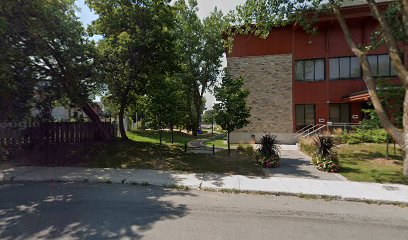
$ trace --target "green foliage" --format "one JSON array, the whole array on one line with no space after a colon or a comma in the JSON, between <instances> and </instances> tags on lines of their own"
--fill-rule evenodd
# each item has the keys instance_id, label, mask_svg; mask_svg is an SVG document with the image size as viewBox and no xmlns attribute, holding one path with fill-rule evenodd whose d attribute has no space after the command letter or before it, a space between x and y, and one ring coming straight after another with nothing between
<instances>
[{"instance_id":1,"label":"green foliage","mask_svg":"<svg viewBox=\"0 0 408 240\"><path fill-rule=\"evenodd\" d=\"M202 121L204 124L208 124L211 125L213 123L214 119L214 110L210 109L212 110L206 110L203 115L202 117Z\"/></svg>"},{"instance_id":2,"label":"green foliage","mask_svg":"<svg viewBox=\"0 0 408 240\"><path fill-rule=\"evenodd\" d=\"M103 110L106 116L109 117L117 117L118 113L119 112L118 107L115 103L113 99L112 100L113 96L112 95L108 95L106 96L102 96L101 98L102 104L104 108Z\"/></svg>"},{"instance_id":3,"label":"green foliage","mask_svg":"<svg viewBox=\"0 0 408 240\"><path fill-rule=\"evenodd\" d=\"M237 129L241 128L245 126L249 123L248 119L250 116L250 109L247 105L246 100L249 94L249 90L243 89L243 78L234 78L225 70L221 86L215 88L215 95L216 99L219 103L215 104L214 108L215 120L223 129L229 133Z\"/></svg>"},{"instance_id":4,"label":"green foliage","mask_svg":"<svg viewBox=\"0 0 408 240\"><path fill-rule=\"evenodd\" d=\"M369 118L364 119L361 123L361 128L366 130L373 129L377 129L381 128L381 123L374 109L363 109L362 112Z\"/></svg>"},{"instance_id":5,"label":"green foliage","mask_svg":"<svg viewBox=\"0 0 408 240\"><path fill-rule=\"evenodd\" d=\"M122 138L127 139L123 124L123 118L128 107L136 102L139 97L150 93L147 86L161 86L166 78L177 70L178 64L175 48L176 44L175 15L174 9L167 0L143 0L130 2L126 1L102 0L87 0L88 5L98 14L99 18L93 22L89 32L93 34L101 34L104 38L98 43L98 50L101 60L100 69L101 75L107 85L112 101L118 106L119 126ZM160 99L157 94L150 99ZM158 89L154 89L153 94Z\"/></svg>"},{"instance_id":6,"label":"green foliage","mask_svg":"<svg viewBox=\"0 0 408 240\"><path fill-rule=\"evenodd\" d=\"M329 172L338 172L340 169L340 164L338 160L337 153L335 149L335 145L333 137L329 136L317 136L314 140L315 147L316 151L313 156L313 162L319 170Z\"/></svg>"},{"instance_id":7,"label":"green foliage","mask_svg":"<svg viewBox=\"0 0 408 240\"><path fill-rule=\"evenodd\" d=\"M245 35L252 34L265 38L269 35L271 28L276 27L285 26L293 23L297 23L301 26L308 32L312 33L316 31L317 28L313 24L317 22L319 13L325 13L329 10L326 6L321 4L322 0L306 0L302 1L286 0L248 0L244 4L239 6L227 16L229 23L234 25L229 27L226 30L228 38L225 45L231 50L234 35L241 34Z\"/></svg>"},{"instance_id":8,"label":"green foliage","mask_svg":"<svg viewBox=\"0 0 408 240\"><path fill-rule=\"evenodd\" d=\"M395 84L388 81L384 79L378 79L378 94L381 100L381 102L390 117L391 121L395 123L398 128L403 128L402 122L403 118L403 109L405 93L405 88L401 85Z\"/></svg>"},{"instance_id":9,"label":"green foliage","mask_svg":"<svg viewBox=\"0 0 408 240\"><path fill-rule=\"evenodd\" d=\"M265 168L272 168L279 167L280 155L280 147L278 144L277 136L275 135L266 134L260 138L260 146L257 150L255 155L255 159L256 159L259 165Z\"/></svg>"},{"instance_id":10,"label":"green foliage","mask_svg":"<svg viewBox=\"0 0 408 240\"><path fill-rule=\"evenodd\" d=\"M177 31L178 39L177 50L181 65L181 70L176 76L182 80L181 88L185 94L185 100L188 107L189 126L193 131L193 135L197 132L199 125L199 120L203 110L203 96L205 92L211 92L212 88L215 84L219 75L221 66L221 58L224 52L223 39L224 22L222 12L216 9L209 16L202 20L197 16L198 9L196 0L190 0L187 5L186 0L178 0L175 4L177 15Z\"/></svg>"},{"instance_id":11,"label":"green foliage","mask_svg":"<svg viewBox=\"0 0 408 240\"><path fill-rule=\"evenodd\" d=\"M383 129L368 129L358 128L353 132L343 132L341 136L342 136L342 142L345 143L351 144L366 143L385 143L387 138L387 134L385 130Z\"/></svg>"},{"instance_id":12,"label":"green foliage","mask_svg":"<svg viewBox=\"0 0 408 240\"><path fill-rule=\"evenodd\" d=\"M251 157L254 157L256 153L256 152L253 147L249 145L247 146L246 146L240 144L237 148L237 150L241 153L245 154Z\"/></svg>"},{"instance_id":13,"label":"green foliage","mask_svg":"<svg viewBox=\"0 0 408 240\"><path fill-rule=\"evenodd\" d=\"M152 126L153 126L157 129L161 129L165 127L173 128L174 126L181 125L185 122L185 116L186 111L184 102L183 101L184 95L182 91L180 91L179 84L173 79L168 77L166 78L160 78L150 82L148 89L149 95L147 96L148 100L147 109L146 107L147 112L150 116Z\"/></svg>"},{"instance_id":14,"label":"green foliage","mask_svg":"<svg viewBox=\"0 0 408 240\"><path fill-rule=\"evenodd\" d=\"M10 118L15 118L23 117L29 114L29 109L40 102L39 106L44 106L43 101L50 103L57 100L67 98L75 105L82 106L90 101L92 95L99 87L95 72L93 67L96 61L94 43L89 41L81 22L76 18L74 0L51 1L47 0L35 0L27 1L3 0L0 7L0 31L2 36L0 40L0 83L0 107L2 114Z\"/></svg>"}]
</instances>

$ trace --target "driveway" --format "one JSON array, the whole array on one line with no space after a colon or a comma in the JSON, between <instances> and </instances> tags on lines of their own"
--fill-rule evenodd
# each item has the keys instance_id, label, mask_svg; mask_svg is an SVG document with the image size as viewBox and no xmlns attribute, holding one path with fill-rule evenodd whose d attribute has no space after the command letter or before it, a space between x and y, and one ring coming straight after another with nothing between
<instances>
[{"instance_id":1,"label":"driveway","mask_svg":"<svg viewBox=\"0 0 408 240\"><path fill-rule=\"evenodd\" d=\"M347 179L339 174L328 173L317 170L315 166L312 165L310 159L301 152L294 147L286 146L282 146L281 151L281 160L279 168L267 169L263 169L266 176L278 177L295 178L307 178L311 179L332 180L338 180L343 181Z\"/></svg>"}]
</instances>

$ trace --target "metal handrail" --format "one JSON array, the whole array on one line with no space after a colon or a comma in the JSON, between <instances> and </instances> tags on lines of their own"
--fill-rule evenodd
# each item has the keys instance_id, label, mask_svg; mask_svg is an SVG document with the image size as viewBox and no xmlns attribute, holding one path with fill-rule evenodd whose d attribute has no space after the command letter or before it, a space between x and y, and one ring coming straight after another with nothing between
<instances>
[{"instance_id":1,"label":"metal handrail","mask_svg":"<svg viewBox=\"0 0 408 240\"><path fill-rule=\"evenodd\" d=\"M295 132L296 133L300 133L307 129L307 128L315 126L312 124L308 124L310 125L307 125L304 127Z\"/></svg>"},{"instance_id":2,"label":"metal handrail","mask_svg":"<svg viewBox=\"0 0 408 240\"><path fill-rule=\"evenodd\" d=\"M344 127L342 128L347 127L357 127L361 125L360 123L345 123L339 122L337 123L328 123L327 126L330 127Z\"/></svg>"},{"instance_id":3,"label":"metal handrail","mask_svg":"<svg viewBox=\"0 0 408 240\"><path fill-rule=\"evenodd\" d=\"M308 125L306 128L302 128L304 129L295 136L296 137L298 137L304 135L304 134L309 132L316 127L314 126L316 125L310 124L312 125Z\"/></svg>"},{"instance_id":4,"label":"metal handrail","mask_svg":"<svg viewBox=\"0 0 408 240\"><path fill-rule=\"evenodd\" d=\"M317 125L312 125L312 127L306 129L296 135L295 138L297 138L301 136L306 136L310 135L315 132L321 129L327 125L319 124L315 124Z\"/></svg>"},{"instance_id":5,"label":"metal handrail","mask_svg":"<svg viewBox=\"0 0 408 240\"><path fill-rule=\"evenodd\" d=\"M320 124L319 124L315 126L320 126L318 128L313 131L308 133L305 135L303 136L305 137L309 136L317 132L326 127L326 125Z\"/></svg>"}]
</instances>

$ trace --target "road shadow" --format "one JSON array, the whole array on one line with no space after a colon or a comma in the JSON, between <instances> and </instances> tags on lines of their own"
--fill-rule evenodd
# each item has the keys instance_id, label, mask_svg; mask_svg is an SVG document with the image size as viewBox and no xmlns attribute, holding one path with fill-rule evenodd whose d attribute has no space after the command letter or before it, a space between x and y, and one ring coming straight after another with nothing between
<instances>
[{"instance_id":1,"label":"road shadow","mask_svg":"<svg viewBox=\"0 0 408 240\"><path fill-rule=\"evenodd\" d=\"M281 157L280 166L277 168L268 169L264 169L265 177L276 177L299 178L319 179L326 180L340 180L333 174L324 172L317 170L315 166L302 154L297 150L282 150L281 153Z\"/></svg>"},{"instance_id":2,"label":"road shadow","mask_svg":"<svg viewBox=\"0 0 408 240\"><path fill-rule=\"evenodd\" d=\"M139 239L143 237L143 233L153 227L158 221L172 220L184 217L188 214L189 210L186 205L173 203L169 198L180 196L195 196L187 191L173 191L156 187L144 186L97 184L43 183L45 184L20 184L0 185L0 192L2 197L0 201L0 239L55 239L59 238L88 239Z\"/></svg>"}]
</instances>

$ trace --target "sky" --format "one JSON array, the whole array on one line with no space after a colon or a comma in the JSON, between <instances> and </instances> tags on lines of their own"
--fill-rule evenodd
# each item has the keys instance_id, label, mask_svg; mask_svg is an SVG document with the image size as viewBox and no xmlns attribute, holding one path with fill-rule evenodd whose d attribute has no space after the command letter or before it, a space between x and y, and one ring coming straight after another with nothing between
<instances>
[{"instance_id":1,"label":"sky","mask_svg":"<svg viewBox=\"0 0 408 240\"><path fill-rule=\"evenodd\" d=\"M210 14L212 10L216 7L222 11L225 15L229 11L235 8L236 6L245 2L245 0L198 0L198 7L199 9L198 14L200 18L204 18ZM88 8L84 2L84 0L76 0L76 4L80 9L77 14L83 24L86 26L96 19L97 15ZM207 101L206 104L206 109L211 109L215 101L215 97L209 93L205 93L205 97ZM226 67L226 61L225 57L222 58L223 67ZM93 39L97 40L101 37L97 36L94 36Z\"/></svg>"}]
</instances>

